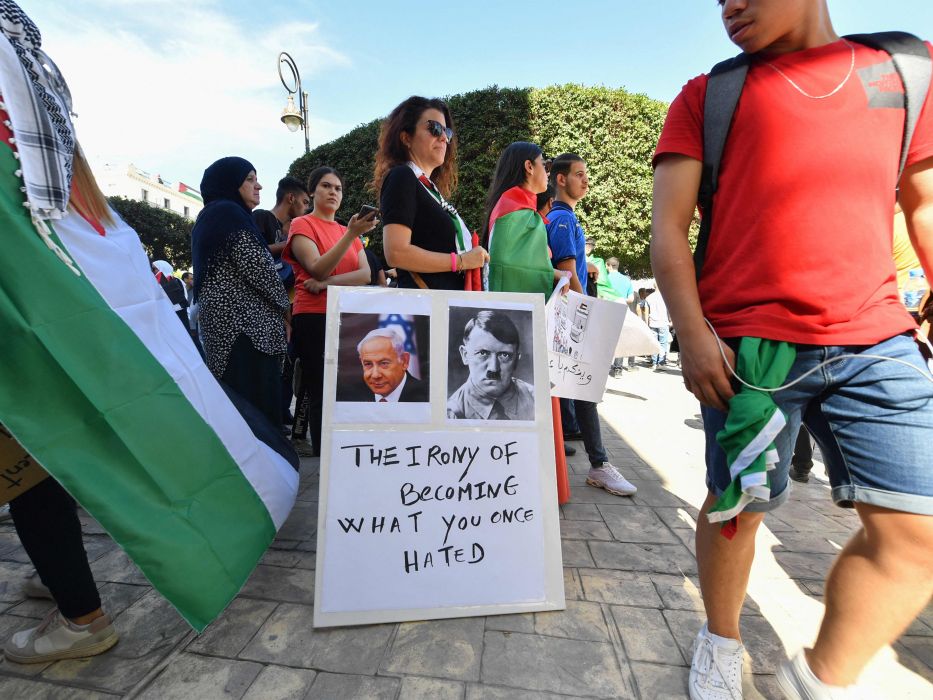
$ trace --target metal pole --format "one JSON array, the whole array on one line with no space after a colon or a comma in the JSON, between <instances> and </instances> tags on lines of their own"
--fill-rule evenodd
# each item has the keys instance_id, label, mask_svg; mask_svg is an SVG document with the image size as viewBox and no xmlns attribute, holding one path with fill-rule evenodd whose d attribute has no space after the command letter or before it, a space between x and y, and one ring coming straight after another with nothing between
<instances>
[{"instance_id":1,"label":"metal pole","mask_svg":"<svg viewBox=\"0 0 933 700\"><path fill-rule=\"evenodd\" d=\"M301 114L305 143L305 153L310 153L308 111L308 93L302 90L300 74L297 65L292 57L286 52L279 53L278 70L280 80L287 91L291 95L298 94L299 98L299 110ZM294 86L289 85L282 73L282 65L284 64L289 68Z\"/></svg>"}]
</instances>

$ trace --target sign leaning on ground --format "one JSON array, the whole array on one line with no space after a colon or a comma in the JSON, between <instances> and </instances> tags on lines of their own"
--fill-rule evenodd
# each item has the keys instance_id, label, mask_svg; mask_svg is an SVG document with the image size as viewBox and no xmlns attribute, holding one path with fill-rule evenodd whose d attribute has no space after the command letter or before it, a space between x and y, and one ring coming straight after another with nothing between
<instances>
[{"instance_id":1,"label":"sign leaning on ground","mask_svg":"<svg viewBox=\"0 0 933 700\"><path fill-rule=\"evenodd\" d=\"M543 299L536 295L490 293L334 288L328 294L323 433L316 572L314 624L318 627L553 610L565 608L559 532Z\"/></svg>"}]
</instances>

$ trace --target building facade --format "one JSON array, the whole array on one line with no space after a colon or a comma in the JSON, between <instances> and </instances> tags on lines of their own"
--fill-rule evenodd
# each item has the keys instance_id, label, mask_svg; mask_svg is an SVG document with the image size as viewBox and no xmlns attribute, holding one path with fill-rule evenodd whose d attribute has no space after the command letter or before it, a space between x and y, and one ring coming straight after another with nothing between
<instances>
[{"instance_id":1,"label":"building facade","mask_svg":"<svg viewBox=\"0 0 933 700\"><path fill-rule=\"evenodd\" d=\"M193 221L204 206L200 191L184 183L170 181L157 174L152 174L138 168L132 164L126 165L105 164L95 169L95 175L105 196L121 196L129 199L146 202L152 206L168 209Z\"/></svg>"}]
</instances>

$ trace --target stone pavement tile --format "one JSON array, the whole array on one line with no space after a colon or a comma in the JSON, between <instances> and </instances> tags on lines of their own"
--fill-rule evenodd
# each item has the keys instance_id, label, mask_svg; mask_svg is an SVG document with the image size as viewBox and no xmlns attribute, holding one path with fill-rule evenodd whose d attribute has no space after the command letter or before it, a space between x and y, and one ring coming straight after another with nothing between
<instances>
[{"instance_id":1,"label":"stone pavement tile","mask_svg":"<svg viewBox=\"0 0 933 700\"><path fill-rule=\"evenodd\" d=\"M562 540L561 543L563 566L568 567L590 567L594 566L594 561L587 546L587 542L582 540Z\"/></svg>"},{"instance_id":2,"label":"stone pavement tile","mask_svg":"<svg viewBox=\"0 0 933 700\"><path fill-rule=\"evenodd\" d=\"M591 552L597 567L602 568L670 574L678 573L695 574L697 570L695 557L682 545L608 542L589 542Z\"/></svg>"},{"instance_id":3,"label":"stone pavement tile","mask_svg":"<svg viewBox=\"0 0 933 700\"><path fill-rule=\"evenodd\" d=\"M670 492L658 481L645 480L643 483L636 482L639 488L637 493L632 497L637 505L657 506L666 507L678 507L687 505L683 500Z\"/></svg>"},{"instance_id":4,"label":"stone pavement tile","mask_svg":"<svg viewBox=\"0 0 933 700\"><path fill-rule=\"evenodd\" d=\"M463 683L410 676L401 678L401 690L398 698L405 700L463 700L465 689Z\"/></svg>"},{"instance_id":5,"label":"stone pavement tile","mask_svg":"<svg viewBox=\"0 0 933 700\"><path fill-rule=\"evenodd\" d=\"M654 608L661 608L661 601L650 577L646 574L628 571L618 571L602 569L578 569L581 583L586 600L604 603Z\"/></svg>"},{"instance_id":6,"label":"stone pavement tile","mask_svg":"<svg viewBox=\"0 0 933 700\"><path fill-rule=\"evenodd\" d=\"M559 695L537 691L527 691L514 688L472 683L467 685L466 700L539 700L558 699L565 700L573 696L563 694ZM400 700L405 700L404 696L400 696Z\"/></svg>"},{"instance_id":7,"label":"stone pavement tile","mask_svg":"<svg viewBox=\"0 0 933 700\"><path fill-rule=\"evenodd\" d=\"M828 511L838 508L830 502L823 504L802 502L794 499L793 494L790 499L780 506L778 510L779 518L786 523L792 525L795 530L802 532L818 532L822 533L835 532L850 532L852 527L837 520L820 513L820 509L824 508Z\"/></svg>"},{"instance_id":8,"label":"stone pavement tile","mask_svg":"<svg viewBox=\"0 0 933 700\"><path fill-rule=\"evenodd\" d=\"M288 518L277 533L277 538L288 540L308 540L313 538L316 532L317 520L317 507L298 501L293 508Z\"/></svg>"},{"instance_id":9,"label":"stone pavement tile","mask_svg":"<svg viewBox=\"0 0 933 700\"><path fill-rule=\"evenodd\" d=\"M52 680L114 692L126 692L134 686L181 642L191 629L166 600L153 591L145 595L114 620L114 625L120 637L116 646L104 654L86 659L67 660L54 663L43 674L43 679Z\"/></svg>"},{"instance_id":10,"label":"stone pavement tile","mask_svg":"<svg viewBox=\"0 0 933 700\"><path fill-rule=\"evenodd\" d=\"M585 540L589 539L606 540L611 540L614 536L603 522L584 520L562 520L560 523L560 533L562 538L573 540Z\"/></svg>"},{"instance_id":11,"label":"stone pavement tile","mask_svg":"<svg viewBox=\"0 0 933 700\"><path fill-rule=\"evenodd\" d=\"M921 662L926 666L926 673L922 674L927 678L933 680L933 638L927 636L923 637L913 636L902 636L895 645L895 649L899 652L901 648L905 648L911 653Z\"/></svg>"},{"instance_id":12,"label":"stone pavement tile","mask_svg":"<svg viewBox=\"0 0 933 700\"><path fill-rule=\"evenodd\" d=\"M102 700L121 697L117 695L87 690L24 679L4 677L0 676L0 697L16 700L23 698L29 698L33 700Z\"/></svg>"},{"instance_id":13,"label":"stone pavement tile","mask_svg":"<svg viewBox=\"0 0 933 700\"><path fill-rule=\"evenodd\" d=\"M223 699L227 698L240 699L263 668L260 664L250 662L201 656L190 654L182 654L174 659L137 697L141 700L187 700L192 697L201 700Z\"/></svg>"},{"instance_id":14,"label":"stone pavement tile","mask_svg":"<svg viewBox=\"0 0 933 700\"><path fill-rule=\"evenodd\" d=\"M601 521L602 517L595 504L565 503L559 507L561 512L566 520L578 520Z\"/></svg>"},{"instance_id":15,"label":"stone pavement tile","mask_svg":"<svg viewBox=\"0 0 933 700\"><path fill-rule=\"evenodd\" d=\"M513 634L491 631L486 633L482 669L482 681L486 683L567 695L582 695L603 698L634 697L634 691L619 668L619 661L611 644L597 642L565 639L535 635Z\"/></svg>"},{"instance_id":16,"label":"stone pavement tile","mask_svg":"<svg viewBox=\"0 0 933 700\"><path fill-rule=\"evenodd\" d=\"M672 530L678 542L681 542L694 557L696 556L695 535L693 531L682 529Z\"/></svg>"},{"instance_id":17,"label":"stone pavement tile","mask_svg":"<svg viewBox=\"0 0 933 700\"><path fill-rule=\"evenodd\" d=\"M565 600L582 600L584 597L582 587L579 576L576 569L568 567L563 569Z\"/></svg>"},{"instance_id":18,"label":"stone pavement tile","mask_svg":"<svg viewBox=\"0 0 933 700\"><path fill-rule=\"evenodd\" d=\"M399 678L377 677L354 675L341 675L329 673L319 673L315 679L310 691L305 700L394 700L398 697L400 682Z\"/></svg>"},{"instance_id":19,"label":"stone pavement tile","mask_svg":"<svg viewBox=\"0 0 933 700\"><path fill-rule=\"evenodd\" d=\"M654 512L652 508L644 506L625 506L612 504L597 506L614 539L621 542L638 542L672 544L678 544L679 540Z\"/></svg>"},{"instance_id":20,"label":"stone pavement tile","mask_svg":"<svg viewBox=\"0 0 933 700\"><path fill-rule=\"evenodd\" d=\"M687 683L689 675L689 668L681 666L660 665L642 662L632 662L631 667L641 697L649 699L662 698L687 698Z\"/></svg>"},{"instance_id":21,"label":"stone pavement tile","mask_svg":"<svg viewBox=\"0 0 933 700\"><path fill-rule=\"evenodd\" d=\"M676 507L656 507L653 509L655 514L671 529L686 529L691 531L695 531L697 520L699 516L699 510L693 507L686 504Z\"/></svg>"},{"instance_id":22,"label":"stone pavement tile","mask_svg":"<svg viewBox=\"0 0 933 700\"><path fill-rule=\"evenodd\" d=\"M622 497L611 494L603 489L590 486L585 483L586 476L585 472L580 474L572 475L569 478L571 489L571 502L574 504L619 504L623 505L632 503L631 497ZM635 485L640 487L637 481Z\"/></svg>"},{"instance_id":23,"label":"stone pavement tile","mask_svg":"<svg viewBox=\"0 0 933 700\"><path fill-rule=\"evenodd\" d=\"M402 623L380 669L382 673L427 676L454 680L475 681L479 679L485 621L481 618L459 618L455 619Z\"/></svg>"},{"instance_id":24,"label":"stone pavement tile","mask_svg":"<svg viewBox=\"0 0 933 700\"><path fill-rule=\"evenodd\" d=\"M304 569L291 569L272 566L258 565L240 592L239 596L282 602L309 604L313 603L314 572Z\"/></svg>"},{"instance_id":25,"label":"stone pavement tile","mask_svg":"<svg viewBox=\"0 0 933 700\"><path fill-rule=\"evenodd\" d=\"M802 589L807 594L813 597L822 598L825 594L825 579L803 579L799 578L795 581Z\"/></svg>"},{"instance_id":26,"label":"stone pavement tile","mask_svg":"<svg viewBox=\"0 0 933 700\"><path fill-rule=\"evenodd\" d=\"M775 631L763 616L744 614L740 618L740 629L751 663L746 667L754 674L773 674L778 663L786 657L783 644ZM694 611L680 611L666 610L662 612L666 619L684 658L690 660L693 642L705 619L705 613Z\"/></svg>"},{"instance_id":27,"label":"stone pavement tile","mask_svg":"<svg viewBox=\"0 0 933 700\"><path fill-rule=\"evenodd\" d=\"M0 530L0 558L5 562L15 562L19 564L27 564L31 569L31 562L23 549L18 536L11 525Z\"/></svg>"},{"instance_id":28,"label":"stone pavement tile","mask_svg":"<svg viewBox=\"0 0 933 700\"><path fill-rule=\"evenodd\" d=\"M307 695L316 675L314 671L276 666L265 666L250 686L242 700L291 700L297 698L303 698Z\"/></svg>"},{"instance_id":29,"label":"stone pavement tile","mask_svg":"<svg viewBox=\"0 0 933 700\"><path fill-rule=\"evenodd\" d=\"M260 561L263 565L312 570L315 568L315 554L302 551L290 550L270 549L265 553Z\"/></svg>"},{"instance_id":30,"label":"stone pavement tile","mask_svg":"<svg viewBox=\"0 0 933 700\"><path fill-rule=\"evenodd\" d=\"M150 590L150 587L116 583L104 583L98 587L103 609L113 618L121 613ZM22 602L6 611L10 614L37 619L42 619L56 605L52 600L41 598L27 598Z\"/></svg>"},{"instance_id":31,"label":"stone pavement tile","mask_svg":"<svg viewBox=\"0 0 933 700\"><path fill-rule=\"evenodd\" d=\"M683 665L685 661L674 639L660 610L621 606L611 606L612 615L620 634L628 658L633 661L642 661L673 665Z\"/></svg>"},{"instance_id":32,"label":"stone pavement tile","mask_svg":"<svg viewBox=\"0 0 933 700\"><path fill-rule=\"evenodd\" d=\"M9 614L31 619L36 620L42 619L55 605L54 601L47 599L25 598L22 602L9 608L5 612Z\"/></svg>"},{"instance_id":33,"label":"stone pavement tile","mask_svg":"<svg viewBox=\"0 0 933 700\"><path fill-rule=\"evenodd\" d=\"M23 564L16 562L4 561L0 563L0 602L7 603L20 603L24 598L22 591L22 586L26 579L33 571L31 564Z\"/></svg>"},{"instance_id":34,"label":"stone pavement tile","mask_svg":"<svg viewBox=\"0 0 933 700\"><path fill-rule=\"evenodd\" d=\"M662 477L658 471L650 467L637 467L630 469L632 477L646 481L661 481Z\"/></svg>"},{"instance_id":35,"label":"stone pavement tile","mask_svg":"<svg viewBox=\"0 0 933 700\"><path fill-rule=\"evenodd\" d=\"M825 579L835 558L834 554L802 553L774 551L774 557L789 578L800 579Z\"/></svg>"},{"instance_id":36,"label":"stone pavement tile","mask_svg":"<svg viewBox=\"0 0 933 700\"><path fill-rule=\"evenodd\" d=\"M841 533L830 533L825 535L818 532L793 532L789 531L773 534L779 543L771 549L775 552L782 552L814 553L834 555L844 546L848 536L840 537Z\"/></svg>"},{"instance_id":37,"label":"stone pavement tile","mask_svg":"<svg viewBox=\"0 0 933 700\"><path fill-rule=\"evenodd\" d=\"M910 625L907 629L904 634L908 636L933 636L933 629L918 616Z\"/></svg>"},{"instance_id":38,"label":"stone pavement tile","mask_svg":"<svg viewBox=\"0 0 933 700\"><path fill-rule=\"evenodd\" d=\"M567 600L566 610L534 613L534 632L540 635L601 642L610 641L610 636L601 604L591 602Z\"/></svg>"},{"instance_id":39,"label":"stone pavement tile","mask_svg":"<svg viewBox=\"0 0 933 700\"><path fill-rule=\"evenodd\" d=\"M95 580L100 584L104 582L114 582L145 586L149 585L148 581L135 564L122 549L117 548L91 563L91 567Z\"/></svg>"},{"instance_id":40,"label":"stone pavement tile","mask_svg":"<svg viewBox=\"0 0 933 700\"><path fill-rule=\"evenodd\" d=\"M311 606L284 603L278 607L243 651L239 654L239 658L304 668L311 668L339 673L374 674L384 654L392 629L392 625L375 625L353 628L313 629L313 610Z\"/></svg>"},{"instance_id":41,"label":"stone pavement tile","mask_svg":"<svg viewBox=\"0 0 933 700\"><path fill-rule=\"evenodd\" d=\"M520 614L490 615L486 617L485 629L507 632L513 632L533 634L535 625L533 614L525 613Z\"/></svg>"},{"instance_id":42,"label":"stone pavement tile","mask_svg":"<svg viewBox=\"0 0 933 700\"><path fill-rule=\"evenodd\" d=\"M187 651L226 657L237 657L273 612L277 604L270 601L255 600L237 597L218 618L187 646Z\"/></svg>"},{"instance_id":43,"label":"stone pavement tile","mask_svg":"<svg viewBox=\"0 0 933 700\"><path fill-rule=\"evenodd\" d=\"M662 601L664 608L678 610L691 610L700 612L704 611L704 607L698 581L695 577L688 577L681 575L672 575L668 576L654 575L652 580Z\"/></svg>"}]
</instances>

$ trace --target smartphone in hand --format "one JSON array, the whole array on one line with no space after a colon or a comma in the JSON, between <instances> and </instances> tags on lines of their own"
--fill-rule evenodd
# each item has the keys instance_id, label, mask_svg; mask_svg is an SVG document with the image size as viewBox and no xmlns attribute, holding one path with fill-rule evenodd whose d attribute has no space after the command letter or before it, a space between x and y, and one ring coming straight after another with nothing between
<instances>
[{"instance_id":1,"label":"smartphone in hand","mask_svg":"<svg viewBox=\"0 0 933 700\"><path fill-rule=\"evenodd\" d=\"M374 207L367 205L362 205L358 213L357 214L357 218L361 220L375 218L378 214L378 210Z\"/></svg>"}]
</instances>

